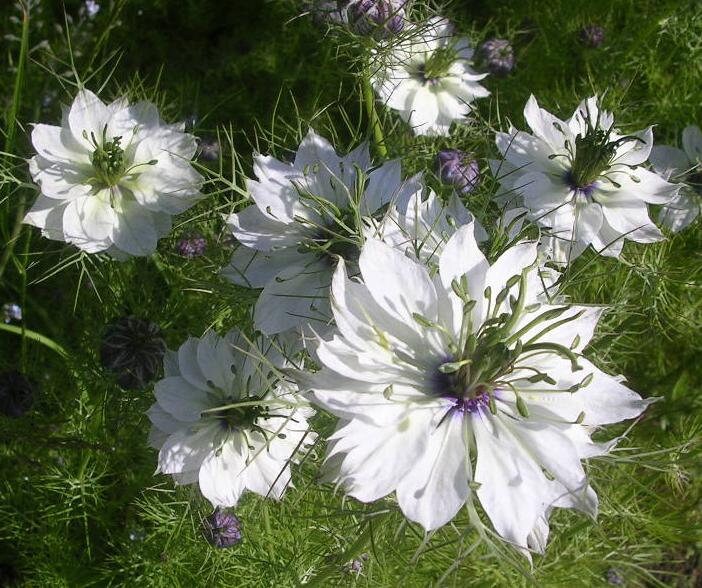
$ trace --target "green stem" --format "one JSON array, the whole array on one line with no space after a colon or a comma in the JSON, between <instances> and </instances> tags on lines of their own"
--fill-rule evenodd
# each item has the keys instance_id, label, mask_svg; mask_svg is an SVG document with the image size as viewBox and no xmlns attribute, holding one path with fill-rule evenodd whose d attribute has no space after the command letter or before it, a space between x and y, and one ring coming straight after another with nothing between
<instances>
[{"instance_id":1,"label":"green stem","mask_svg":"<svg viewBox=\"0 0 702 588\"><path fill-rule=\"evenodd\" d=\"M305 585L309 587L328 586L328 580L340 572L340 566L349 561L362 552L371 539L372 533L372 523L373 519L378 517L374 517L363 523L361 527L366 526L360 532L355 542L339 556L335 559L333 563L329 564L322 569L319 574L314 577ZM381 519L384 516L380 515Z\"/></svg>"},{"instance_id":2,"label":"green stem","mask_svg":"<svg viewBox=\"0 0 702 588\"><path fill-rule=\"evenodd\" d=\"M69 355L65 349L51 339L37 332L24 328L0 323L0 331L4 331L18 335L21 337L23 336L30 340L35 341L47 347L58 354L63 357L68 357Z\"/></svg>"},{"instance_id":3,"label":"green stem","mask_svg":"<svg viewBox=\"0 0 702 588\"><path fill-rule=\"evenodd\" d=\"M21 102L29 44L29 8L22 2L21 5L23 14L21 42L13 95L13 100L7 116L7 122L5 132L6 141L4 150L7 155L3 159L3 169L11 156L14 146L17 130L17 118ZM19 198L13 227L8 240L0 257L0 279L1 279L23 226L22 222L25 214L25 198L24 191L20 190Z\"/></svg>"},{"instance_id":4,"label":"green stem","mask_svg":"<svg viewBox=\"0 0 702 588\"><path fill-rule=\"evenodd\" d=\"M388 153L386 147L384 135L381 123L377 112L374 92L369 77L366 73L363 77L363 95L366 111L372 131L373 137L373 143L375 150L377 156L383 159L387 158Z\"/></svg>"}]
</instances>

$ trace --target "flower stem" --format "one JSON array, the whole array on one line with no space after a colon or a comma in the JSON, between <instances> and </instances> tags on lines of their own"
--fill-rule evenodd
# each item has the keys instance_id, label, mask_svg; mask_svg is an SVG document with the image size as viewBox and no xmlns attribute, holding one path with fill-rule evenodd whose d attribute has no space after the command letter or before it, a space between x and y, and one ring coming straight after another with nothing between
<instances>
[{"instance_id":1,"label":"flower stem","mask_svg":"<svg viewBox=\"0 0 702 588\"><path fill-rule=\"evenodd\" d=\"M7 115L7 125L5 131L5 143L4 150L6 154L2 161L3 169L12 156L17 130L17 117L20 107L25 76L25 71L29 47L29 8L21 1L22 15L22 29L20 49L17 66L13 96L13 100ZM22 223L25 212L25 197L24 190L20 189L14 223L1 256L0 257L0 280L12 255L13 250L23 227ZM10 205L8 197L8 208Z\"/></svg>"},{"instance_id":2,"label":"flower stem","mask_svg":"<svg viewBox=\"0 0 702 588\"><path fill-rule=\"evenodd\" d=\"M388 155L382 126L377 112L374 93L369 77L366 73L363 77L363 95L366 112L369 120L369 124L372 128L373 140L373 145L377 156L384 159Z\"/></svg>"},{"instance_id":3,"label":"flower stem","mask_svg":"<svg viewBox=\"0 0 702 588\"><path fill-rule=\"evenodd\" d=\"M373 528L373 523L375 519L380 519L381 521L387 517L389 511L385 511L362 522L356 539L349 548L327 565L304 586L310 587L320 587L329 585L329 579L338 574L343 564L353 559L363 551L368 543L372 542Z\"/></svg>"}]
</instances>

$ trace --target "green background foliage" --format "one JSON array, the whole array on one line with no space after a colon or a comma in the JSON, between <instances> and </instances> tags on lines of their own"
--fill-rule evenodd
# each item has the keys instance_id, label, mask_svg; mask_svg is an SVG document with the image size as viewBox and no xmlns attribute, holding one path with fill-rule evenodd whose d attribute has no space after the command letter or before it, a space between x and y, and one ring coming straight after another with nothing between
<instances>
[{"instance_id":1,"label":"green background foliage","mask_svg":"<svg viewBox=\"0 0 702 588\"><path fill-rule=\"evenodd\" d=\"M30 2L26 71L20 72L22 26L17 2L0 5L3 67L0 71L3 152L0 156L0 241L4 251L14 241L0 283L0 302L21 302L25 328L46 337L48 345L0 328L0 371L20 367L36 381L40 391L32 411L21 419L0 418L0 585L53 586L295 586L314 577L321 586L605 586L615 570L627 586L696 586L702 583L700 494L702 271L700 223L655 245L626 244L622 261L600 258L589 252L568 269L565 288L574 301L611 305L588 353L602 368L625 377L643 396L660 398L629 432L630 423L608 428L605 438L629 431L613 458L591 461L588 469L602 505L597 523L573 512L555 511L547 554L535 557L533 569L511 551L478 539L464 515L431 536L404 521L392 499L365 506L316 481L324 447L318 445L294 476L295 486L279 504L247 494L236 511L242 522L245 541L235 549L215 551L201 537L200 522L212 510L193 488L175 488L169 478L154 474L157 453L146 445L151 389L124 392L100 366L98 352L103 329L115 317L132 313L161 325L170 349L208 329L251 328L250 312L256 293L231 286L216 275L232 251L221 215L242 206L241 189L255 150L285 158L311 123L342 151L370 135L360 101L359 68L369 50L368 40L316 28L299 3L204 0L105 0L98 15L89 20L77 1ZM656 140L674 145L685 125L702 123L702 5L691 0L526 0L456 1L439 9L477 44L493 35L510 39L516 48L517 70L506 79L487 78L492 97L478 103L476 124L458 129L451 138L413 138L394 114L380 111L391 157L403 157L407 173L432 168L436 150L450 146L477 153L485 180L467 204L488 227L499 211L489 202L497 187L487 171L487 158L495 156L494 131L511 121L523 129L522 107L531 92L556 115L568 117L580 99L597 92L627 131L655 124ZM196 116L195 134L220 138L222 159L206 167L208 199L180 217L153 257L120 263L42 239L35 228L12 234L16 213L36 196L23 158L31 156L30 122L58 122L61 104L69 104L76 90L76 75L106 100L122 94L156 101L168 121ZM179 236L198 231L209 240L205 256L187 261L174 251ZM585 49L578 41L578 29L593 21L606 27L606 41L602 49ZM320 414L314 422L320 432L330 432L333 420ZM351 573L345 564L364 555L362 574ZM415 14L428 14L431 7L416 3ZM21 97L13 91L18 75L23 79ZM428 182L446 194L429 172Z\"/></svg>"}]
</instances>

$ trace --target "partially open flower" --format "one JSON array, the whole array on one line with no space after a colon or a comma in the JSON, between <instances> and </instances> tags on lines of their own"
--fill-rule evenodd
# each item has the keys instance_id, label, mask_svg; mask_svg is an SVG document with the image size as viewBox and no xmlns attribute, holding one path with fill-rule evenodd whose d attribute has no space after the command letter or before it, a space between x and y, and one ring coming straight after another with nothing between
<instances>
[{"instance_id":1,"label":"partially open flower","mask_svg":"<svg viewBox=\"0 0 702 588\"><path fill-rule=\"evenodd\" d=\"M105 251L118 258L148 255L155 251L158 239L171 231L171 216L185 211L203 197L199 190L204 178L189 164L197 148L195 137L183 132L183 125L170 125L161 120L156 106L148 102L140 102L130 105L125 98L106 105L92 92L81 89L70 108L65 110L61 126L36 124L32 132L32 142L37 154L28 163L32 177L42 191L25 219L26 223L39 227L47 238L69 242L89 253Z\"/></svg>"},{"instance_id":2,"label":"partially open flower","mask_svg":"<svg viewBox=\"0 0 702 588\"><path fill-rule=\"evenodd\" d=\"M684 129L682 135L682 149L666 145L654 146L650 156L650 161L653 169L663 177L681 185L680 191L672 201L662 207L659 216L659 221L674 232L680 231L690 225L702 212L702 132L699 127L692 125Z\"/></svg>"},{"instance_id":3,"label":"partially open flower","mask_svg":"<svg viewBox=\"0 0 702 588\"><path fill-rule=\"evenodd\" d=\"M211 515L204 519L202 527L203 533L208 542L213 546L219 548L226 548L234 546L240 543L242 539L241 525L239 520L235 515L218 506Z\"/></svg>"},{"instance_id":4,"label":"partially open flower","mask_svg":"<svg viewBox=\"0 0 702 588\"><path fill-rule=\"evenodd\" d=\"M490 73L500 76L505 76L512 72L515 66L514 52L512 46L508 40L495 38L487 41L482 44L478 52L480 59Z\"/></svg>"},{"instance_id":5,"label":"partially open flower","mask_svg":"<svg viewBox=\"0 0 702 588\"><path fill-rule=\"evenodd\" d=\"M160 328L154 323L131 316L126 316L118 319L108 326L103 337L100 352L101 362L104 367L116 375L118 385L124 389L137 389L143 387L154 379L158 373L166 347Z\"/></svg>"},{"instance_id":6,"label":"partially open flower","mask_svg":"<svg viewBox=\"0 0 702 588\"><path fill-rule=\"evenodd\" d=\"M406 202L417 186L417 178L402 181L400 160L387 161L377 167L371 161L368 144L364 143L346 155L340 156L327 140L310 130L298 148L292 164L258 154L254 156L254 173L258 179L247 181L253 204L226 219L231 230L240 243L223 274L235 284L263 289L255 307L254 316L256 327L268 335L312 325L316 330L325 329L331 319L328 296L329 284L339 255L352 263L357 259L363 239L364 219L381 217L387 204Z\"/></svg>"},{"instance_id":7,"label":"partially open flower","mask_svg":"<svg viewBox=\"0 0 702 588\"><path fill-rule=\"evenodd\" d=\"M6 416L15 418L23 416L32 407L34 400L35 387L28 377L17 370L0 373L0 413Z\"/></svg>"},{"instance_id":8,"label":"partially open flower","mask_svg":"<svg viewBox=\"0 0 702 588\"><path fill-rule=\"evenodd\" d=\"M480 172L478 163L472 155L455 149L447 149L439 152L437 156L436 165L438 174L443 183L453 185L458 192L465 194L472 192L480 181Z\"/></svg>"}]
</instances>

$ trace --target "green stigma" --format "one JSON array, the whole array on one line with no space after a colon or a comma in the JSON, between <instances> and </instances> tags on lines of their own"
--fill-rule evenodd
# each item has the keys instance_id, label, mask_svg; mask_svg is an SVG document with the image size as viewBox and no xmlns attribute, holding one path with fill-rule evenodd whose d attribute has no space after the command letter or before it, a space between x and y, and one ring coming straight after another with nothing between
<instances>
[{"instance_id":1,"label":"green stigma","mask_svg":"<svg viewBox=\"0 0 702 588\"><path fill-rule=\"evenodd\" d=\"M104 127L102 140L99 144L92 132L91 135L91 141L95 147L91 159L91 163L95 172L97 181L106 186L116 186L125 172L124 151L120 145L122 137L118 136L108 140L106 135L108 127Z\"/></svg>"},{"instance_id":2,"label":"green stigma","mask_svg":"<svg viewBox=\"0 0 702 588\"><path fill-rule=\"evenodd\" d=\"M418 75L424 83L431 83L446 76L450 67L456 59L457 55L454 49L450 47L443 47L438 49L427 59L425 63L421 64L418 69Z\"/></svg>"}]
</instances>

